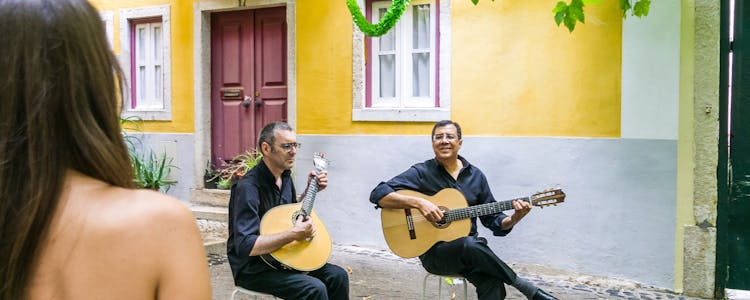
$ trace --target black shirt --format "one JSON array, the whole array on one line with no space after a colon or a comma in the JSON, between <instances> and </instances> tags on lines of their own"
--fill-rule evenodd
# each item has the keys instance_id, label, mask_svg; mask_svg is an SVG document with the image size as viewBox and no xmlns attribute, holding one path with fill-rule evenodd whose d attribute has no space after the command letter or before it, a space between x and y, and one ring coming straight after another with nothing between
<instances>
[{"instance_id":1,"label":"black shirt","mask_svg":"<svg viewBox=\"0 0 750 300\"><path fill-rule=\"evenodd\" d=\"M227 253L229 261L235 280L239 277L239 273L252 274L271 268L257 256L249 256L259 235L260 223L263 216L267 211L278 205L294 203L296 193L289 170L285 170L281 176L281 189L276 185L274 177L262 159L258 164L249 171L236 183L232 185L229 204Z\"/></svg>"},{"instance_id":2,"label":"black shirt","mask_svg":"<svg viewBox=\"0 0 750 300\"><path fill-rule=\"evenodd\" d=\"M459 155L458 159L464 164L455 180L435 158L414 165L409 169L386 182L382 182L371 192L370 201L377 205L380 199L392 192L405 189L419 192L426 195L431 196L445 188L455 188L462 192L470 206L475 205L496 202L484 174L465 159ZM503 213L479 217L483 225L489 229L497 236L503 236L509 233L512 229L502 230L501 225L502 220L508 216ZM470 235L477 235L476 217L472 217Z\"/></svg>"}]
</instances>

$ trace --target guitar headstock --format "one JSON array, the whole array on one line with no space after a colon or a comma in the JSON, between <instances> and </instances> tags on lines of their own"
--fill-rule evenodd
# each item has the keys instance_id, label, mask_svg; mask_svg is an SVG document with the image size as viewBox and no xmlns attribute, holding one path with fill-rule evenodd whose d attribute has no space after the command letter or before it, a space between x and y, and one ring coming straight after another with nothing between
<instances>
[{"instance_id":1,"label":"guitar headstock","mask_svg":"<svg viewBox=\"0 0 750 300\"><path fill-rule=\"evenodd\" d=\"M313 163L316 174L326 169L329 162L329 160L324 157L326 156L322 153L315 152L313 155Z\"/></svg>"},{"instance_id":2,"label":"guitar headstock","mask_svg":"<svg viewBox=\"0 0 750 300\"><path fill-rule=\"evenodd\" d=\"M549 189L533 194L530 198L530 203L534 206L538 206L543 207L552 205L556 205L563 202L565 198L565 193L561 189L557 188Z\"/></svg>"}]
</instances>

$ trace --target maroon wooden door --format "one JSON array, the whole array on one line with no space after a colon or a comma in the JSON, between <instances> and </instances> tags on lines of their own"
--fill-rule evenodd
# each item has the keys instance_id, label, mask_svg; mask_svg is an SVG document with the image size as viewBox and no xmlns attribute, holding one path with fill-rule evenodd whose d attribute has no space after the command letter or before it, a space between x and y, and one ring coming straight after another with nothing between
<instances>
[{"instance_id":1,"label":"maroon wooden door","mask_svg":"<svg viewBox=\"0 0 750 300\"><path fill-rule=\"evenodd\" d=\"M225 161L246 150L256 147L258 133L266 123L277 121L286 121L287 109L286 34L285 7L270 8L216 13L212 14L211 41L211 96L212 162L217 166L221 160Z\"/></svg>"}]
</instances>

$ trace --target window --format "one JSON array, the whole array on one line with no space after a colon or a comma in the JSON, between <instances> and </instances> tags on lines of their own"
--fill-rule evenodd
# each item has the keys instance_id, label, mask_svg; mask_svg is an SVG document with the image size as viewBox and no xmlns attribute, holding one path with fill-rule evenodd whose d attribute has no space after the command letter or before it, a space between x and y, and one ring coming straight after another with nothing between
<instances>
[{"instance_id":1,"label":"window","mask_svg":"<svg viewBox=\"0 0 750 300\"><path fill-rule=\"evenodd\" d=\"M121 11L121 37L122 41L121 61L128 83L123 107L125 116L136 116L144 120L171 120L171 88L169 30L169 6L161 6L126 10Z\"/></svg>"},{"instance_id":2,"label":"window","mask_svg":"<svg viewBox=\"0 0 750 300\"><path fill-rule=\"evenodd\" d=\"M441 9L449 10L449 3L441 7L438 0L413 0L394 27L386 34L380 37L365 38L364 42L358 42L357 34L362 34L356 29L354 47L366 47L366 51L355 51L354 64L355 81L353 119L363 121L433 121L450 118L450 101L448 97L448 81L441 78L440 73L448 74L444 38L449 32L449 14L440 14ZM377 23L385 13L392 1L367 1L367 13L372 23ZM361 59L365 66L357 66L357 52L367 52ZM358 82L363 82L364 88L356 86ZM363 72L364 77L358 80L359 72Z\"/></svg>"},{"instance_id":3,"label":"window","mask_svg":"<svg viewBox=\"0 0 750 300\"><path fill-rule=\"evenodd\" d=\"M368 107L412 108L419 107L435 107L435 101L435 43L434 8L430 3L412 5L408 7L395 27L382 37L372 38L372 55L369 60L371 64L370 80L372 88L367 103ZM373 23L379 22L391 3L379 1L373 4Z\"/></svg>"},{"instance_id":4,"label":"window","mask_svg":"<svg viewBox=\"0 0 750 300\"><path fill-rule=\"evenodd\" d=\"M164 108L163 97L163 54L162 56L163 43L162 24L160 18L154 19L145 19L131 20L131 55L131 78L136 78L131 83L131 109L160 110Z\"/></svg>"}]
</instances>

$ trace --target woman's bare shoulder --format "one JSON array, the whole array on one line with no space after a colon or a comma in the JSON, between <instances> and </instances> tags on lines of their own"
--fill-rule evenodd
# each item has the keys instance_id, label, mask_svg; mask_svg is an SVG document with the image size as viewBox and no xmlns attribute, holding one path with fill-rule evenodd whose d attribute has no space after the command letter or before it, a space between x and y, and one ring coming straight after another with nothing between
<instances>
[{"instance_id":1,"label":"woman's bare shoulder","mask_svg":"<svg viewBox=\"0 0 750 300\"><path fill-rule=\"evenodd\" d=\"M124 213L133 214L146 221L162 221L166 218L182 219L189 216L192 221L192 214L185 203L171 196L155 191L144 189L129 189L113 187L110 193L113 204L112 209L118 209L116 213L120 214Z\"/></svg>"},{"instance_id":2,"label":"woman's bare shoulder","mask_svg":"<svg viewBox=\"0 0 750 300\"><path fill-rule=\"evenodd\" d=\"M193 214L183 202L169 196L152 191L144 190L119 190L118 195L119 201L133 202L129 211L130 218L142 218L137 226L139 233L134 243L125 241L124 251L134 253L150 254L157 260L150 266L159 270L159 283L157 292L158 298L171 299L210 299L211 295L210 278L208 274L208 267L201 237Z\"/></svg>"},{"instance_id":3,"label":"woman's bare shoulder","mask_svg":"<svg viewBox=\"0 0 750 300\"><path fill-rule=\"evenodd\" d=\"M33 287L45 299L44 290L64 290L72 299L91 298L106 293L120 295L120 299L153 299L155 294L162 294L168 283L178 281L171 286L182 286L185 292L197 293L210 299L210 287L202 241L193 215L186 205L178 199L154 191L119 188L76 173L67 180L55 218L50 228L50 238L45 245L41 254L37 274L48 274L48 276L35 276ZM174 295L182 290L175 288L164 295ZM183 278L188 274L198 274L197 279ZM196 299L176 296L163 298ZM185 290L186 284L195 287Z\"/></svg>"},{"instance_id":4,"label":"woman's bare shoulder","mask_svg":"<svg viewBox=\"0 0 750 300\"><path fill-rule=\"evenodd\" d=\"M164 239L164 235L170 233L193 234L197 227L194 216L185 203L173 197L155 191L130 189L112 186L95 179L83 177L73 180L69 190L66 213L70 217L85 216L87 230L92 238L99 237L108 242L116 241L120 243L125 241L129 244L160 244L171 239Z\"/></svg>"},{"instance_id":5,"label":"woman's bare shoulder","mask_svg":"<svg viewBox=\"0 0 750 300\"><path fill-rule=\"evenodd\" d=\"M99 224L108 224L113 229L117 228L130 231L138 231L142 238L148 239L153 243L159 243L154 238L164 241L170 240L163 238L165 234L185 233L189 231L198 230L194 216L185 203L173 197L152 190L139 190L111 187L108 191L102 193L107 198L100 201L109 202L109 205L103 206L100 211L102 217L97 219Z\"/></svg>"},{"instance_id":6,"label":"woman's bare shoulder","mask_svg":"<svg viewBox=\"0 0 750 300\"><path fill-rule=\"evenodd\" d=\"M130 189L113 186L99 180L79 174L73 173L68 179L61 203L63 205L60 218L61 224L77 224L84 230L70 231L71 226L60 227L62 234L69 234L71 238L78 236L80 242L84 242L95 248L103 247L124 252L136 250L140 253L160 254L165 247L177 243L183 246L185 242L175 238L196 235L200 236L194 216L185 204L175 198L155 191Z\"/></svg>"}]
</instances>

